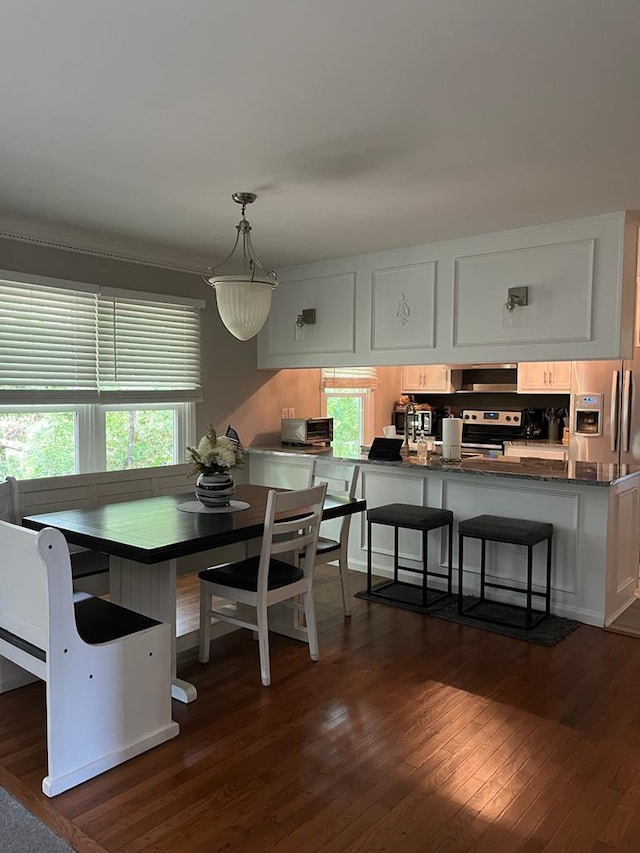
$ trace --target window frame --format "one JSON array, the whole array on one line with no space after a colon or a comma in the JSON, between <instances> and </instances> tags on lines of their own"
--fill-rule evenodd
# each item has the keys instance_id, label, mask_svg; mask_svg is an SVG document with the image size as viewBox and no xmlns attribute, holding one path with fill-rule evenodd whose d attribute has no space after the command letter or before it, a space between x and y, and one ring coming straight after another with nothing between
<instances>
[{"instance_id":1,"label":"window frame","mask_svg":"<svg viewBox=\"0 0 640 853\"><path fill-rule=\"evenodd\" d=\"M196 444L196 403L203 400L201 381L201 310L207 305L204 300L145 291L137 291L0 269L0 282L8 306L7 323L13 319L7 346L7 364L19 362L20 348L27 352L29 342L50 315L43 307L49 301L74 317L75 293L82 308L83 330L94 329L94 334L83 337L87 347L90 342L96 360L90 383L86 372L62 383L59 390L38 387L26 377L23 383L19 374L9 374L4 387L0 389L0 413L32 413L63 412L72 413L74 418L74 472L80 474L106 470L106 411L122 411L173 410L174 429L172 453L175 465L186 462L186 446ZM148 387L148 372L135 363L136 351L132 344L139 340L146 341L144 335L134 335L137 327L152 329L166 322L172 324L174 349L169 360L169 369L176 363L175 346L185 346L189 355L186 374L168 370L175 382ZM108 387L119 382L110 378L101 389L101 352L108 367L115 363L115 374L123 373L124 383L121 389ZM161 369L165 355L161 346L159 353L151 352L151 358ZM127 314L120 324L110 319L121 308ZM73 352L65 356L64 340L58 336L61 341L60 358L74 359ZM102 343L115 340L116 354ZM87 312L87 300L93 300L95 306ZM116 332L121 329L121 342L119 350ZM29 293L34 294L33 308L29 302ZM37 375L35 368L27 375Z\"/></svg>"},{"instance_id":2,"label":"window frame","mask_svg":"<svg viewBox=\"0 0 640 853\"><path fill-rule=\"evenodd\" d=\"M328 417L328 407L327 402L329 398L348 398L352 397L361 400L361 415L359 427L359 445L365 445L370 442L373 429L373 424L374 402L373 396L374 392L372 388L349 388L325 387L323 390L323 415Z\"/></svg>"},{"instance_id":3,"label":"window frame","mask_svg":"<svg viewBox=\"0 0 640 853\"><path fill-rule=\"evenodd\" d=\"M0 404L0 414L9 413L25 413L68 412L74 414L75 430L74 456L75 466L74 474L80 474L107 471L106 462L106 411L114 411L173 410L174 435L172 452L173 458L172 464L184 464L186 460L186 446L195 444L196 404L191 402L172 402L137 403L81 404L62 403L24 404Z\"/></svg>"}]
</instances>

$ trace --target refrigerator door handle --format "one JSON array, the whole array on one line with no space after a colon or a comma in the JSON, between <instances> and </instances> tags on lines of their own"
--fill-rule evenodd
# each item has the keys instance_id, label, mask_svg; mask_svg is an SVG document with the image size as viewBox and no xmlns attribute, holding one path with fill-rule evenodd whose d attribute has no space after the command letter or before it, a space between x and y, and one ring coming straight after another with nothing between
<instances>
[{"instance_id":1,"label":"refrigerator door handle","mask_svg":"<svg viewBox=\"0 0 640 853\"><path fill-rule=\"evenodd\" d=\"M610 448L611 452L617 452L617 441L619 424L618 420L619 390L619 371L615 370L612 373L611 397L610 416Z\"/></svg>"},{"instance_id":2,"label":"refrigerator door handle","mask_svg":"<svg viewBox=\"0 0 640 853\"><path fill-rule=\"evenodd\" d=\"M622 413L621 436L621 450L628 453L630 444L630 419L631 397L631 370L624 371L624 377L622 399Z\"/></svg>"}]
</instances>

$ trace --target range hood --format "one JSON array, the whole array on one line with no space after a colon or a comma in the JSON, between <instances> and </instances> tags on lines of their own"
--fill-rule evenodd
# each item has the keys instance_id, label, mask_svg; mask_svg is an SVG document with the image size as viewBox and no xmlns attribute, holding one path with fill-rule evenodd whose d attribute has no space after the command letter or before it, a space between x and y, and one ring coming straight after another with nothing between
<instances>
[{"instance_id":1,"label":"range hood","mask_svg":"<svg viewBox=\"0 0 640 853\"><path fill-rule=\"evenodd\" d=\"M457 392L495 392L517 392L517 363L505 363L491 364L468 364L448 365L452 372L452 379Z\"/></svg>"}]
</instances>

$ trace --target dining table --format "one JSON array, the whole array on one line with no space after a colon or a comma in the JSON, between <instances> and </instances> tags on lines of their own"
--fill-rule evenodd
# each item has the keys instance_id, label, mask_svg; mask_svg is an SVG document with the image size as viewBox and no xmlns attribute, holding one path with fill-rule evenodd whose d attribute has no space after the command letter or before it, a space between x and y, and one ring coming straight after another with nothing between
<instances>
[{"instance_id":1,"label":"dining table","mask_svg":"<svg viewBox=\"0 0 640 853\"><path fill-rule=\"evenodd\" d=\"M82 507L22 517L23 526L37 530L50 526L61 531L69 543L109 555L110 601L172 625L172 697L187 704L197 698L196 686L177 677L176 624L177 560L182 557L238 543L251 543L261 538L264 531L264 519L269 487L252 484L238 484L231 506L217 511L197 505L193 493L158 496L92 507ZM327 494L323 506L323 521L365 511L366 503L363 499ZM293 625L281 632L294 637L303 638Z\"/></svg>"}]
</instances>

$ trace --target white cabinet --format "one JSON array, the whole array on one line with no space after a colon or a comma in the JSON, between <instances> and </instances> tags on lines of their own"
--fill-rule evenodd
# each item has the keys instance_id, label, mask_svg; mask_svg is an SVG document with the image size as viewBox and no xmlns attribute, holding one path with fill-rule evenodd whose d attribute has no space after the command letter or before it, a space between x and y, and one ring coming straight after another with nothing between
<instances>
[{"instance_id":1,"label":"white cabinet","mask_svg":"<svg viewBox=\"0 0 640 853\"><path fill-rule=\"evenodd\" d=\"M278 271L280 285L275 289L269 318L258 338L258 364L259 368L453 364L591 360L633 357L638 225L625 211L599 216L307 264ZM567 391L569 385L553 368L551 381L536 383L537 390ZM508 309L510 288L527 288L527 304ZM316 308L316 324L296 327L296 317L305 309Z\"/></svg>"},{"instance_id":2,"label":"white cabinet","mask_svg":"<svg viewBox=\"0 0 640 853\"><path fill-rule=\"evenodd\" d=\"M274 289L269 319L259 339L258 367L321 367L353 364L355 349L355 318L356 310L355 287L355 272L349 271L336 274L283 281ZM304 309L315 309L315 324L300 324L298 319Z\"/></svg>"},{"instance_id":3,"label":"white cabinet","mask_svg":"<svg viewBox=\"0 0 640 853\"><path fill-rule=\"evenodd\" d=\"M527 445L521 445L505 442L504 453L504 457L532 458L548 459L566 461L568 457L568 447L561 446Z\"/></svg>"},{"instance_id":4,"label":"white cabinet","mask_svg":"<svg viewBox=\"0 0 640 853\"><path fill-rule=\"evenodd\" d=\"M518 392L526 392L569 393L571 385L571 370L572 362L519 362L518 367L518 373L517 388Z\"/></svg>"},{"instance_id":5,"label":"white cabinet","mask_svg":"<svg viewBox=\"0 0 640 853\"><path fill-rule=\"evenodd\" d=\"M402 392L417 392L426 393L430 392L451 393L459 389L459 376L461 371L451 369L445 365L422 365L418 366L405 366L402 370Z\"/></svg>"}]
</instances>

